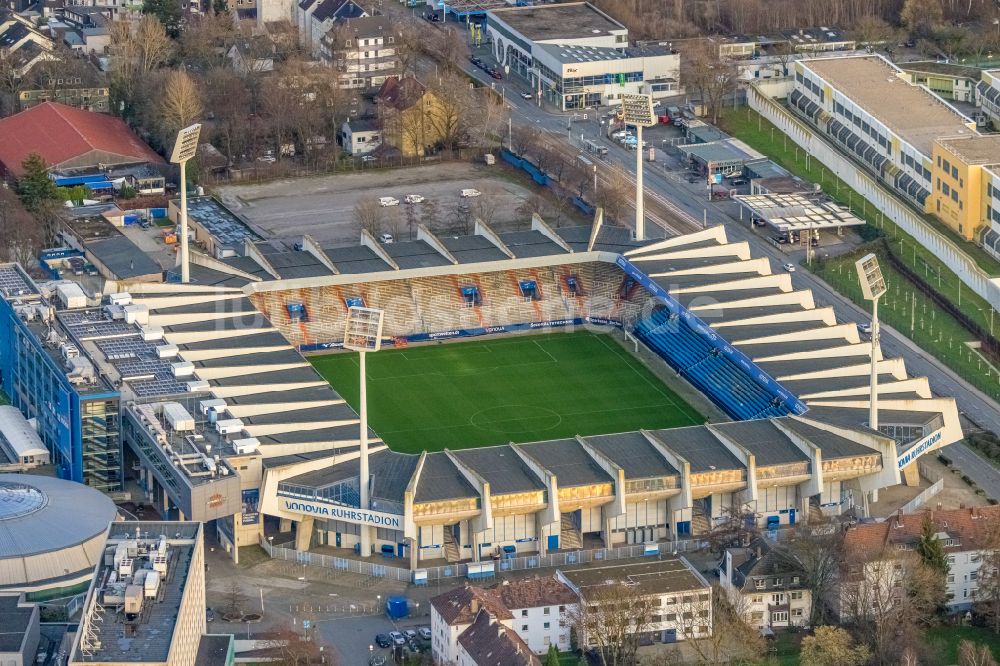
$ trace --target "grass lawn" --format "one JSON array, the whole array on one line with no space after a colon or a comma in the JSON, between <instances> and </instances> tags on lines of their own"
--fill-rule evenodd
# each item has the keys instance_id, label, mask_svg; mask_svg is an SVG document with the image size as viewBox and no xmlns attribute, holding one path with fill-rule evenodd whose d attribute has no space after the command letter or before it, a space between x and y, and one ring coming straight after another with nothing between
<instances>
[{"instance_id":1,"label":"grass lawn","mask_svg":"<svg viewBox=\"0 0 1000 666\"><path fill-rule=\"evenodd\" d=\"M964 344L974 337L958 321L939 309L888 262L883 260L880 264L890 290L879 304L879 319L908 337L924 349L930 350L949 367L995 399L1000 399L1000 375ZM863 299L854 266L857 257L852 254L813 264L813 271L842 294L869 310Z\"/></svg>"},{"instance_id":2,"label":"grass lawn","mask_svg":"<svg viewBox=\"0 0 1000 666\"><path fill-rule=\"evenodd\" d=\"M931 628L927 632L927 640L933 645L937 646L940 651L941 663L948 664L958 664L958 646L961 641L966 640L989 645L994 657L1000 660L1000 635L994 633L988 629L979 627L968 627L943 626Z\"/></svg>"},{"instance_id":3,"label":"grass lawn","mask_svg":"<svg viewBox=\"0 0 1000 666\"><path fill-rule=\"evenodd\" d=\"M669 428L704 423L702 416L615 342L603 335L582 331L384 350L367 357L369 416L371 426L393 450L408 452L462 448L619 432L644 428ZM353 407L358 406L358 367L356 354L340 353L309 357L314 366Z\"/></svg>"}]
</instances>

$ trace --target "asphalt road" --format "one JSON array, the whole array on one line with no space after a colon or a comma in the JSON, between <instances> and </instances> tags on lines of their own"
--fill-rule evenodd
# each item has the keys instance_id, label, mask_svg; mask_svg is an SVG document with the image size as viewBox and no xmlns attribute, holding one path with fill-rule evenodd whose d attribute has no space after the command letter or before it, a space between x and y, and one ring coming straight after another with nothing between
<instances>
[{"instance_id":1,"label":"asphalt road","mask_svg":"<svg viewBox=\"0 0 1000 666\"><path fill-rule=\"evenodd\" d=\"M650 199L670 208L673 215L664 226L669 235L697 230L706 216L709 224L724 224L731 241L747 241L755 256L768 256L774 263L777 270L790 257L770 243L765 233L755 233L746 223L739 220L737 205L730 201L707 202L704 184L689 184L685 178L664 168L663 163L647 164L643 174L648 209ZM1000 405L923 351L900 333L883 324L881 331L882 352L889 357L903 357L910 376L926 376L935 395L954 397L961 413L981 428L1000 433ZM515 122L537 126L567 145L580 149L579 136L582 131L590 140L599 135L601 129L591 110L587 121L571 121L572 114L557 112L520 97L520 92L530 92L523 81L506 79L501 83ZM796 288L813 290L818 306L832 306L839 320L860 323L870 320L870 315L834 291L824 282L806 270L800 269L792 277ZM947 446L947 454L959 468L995 498L1000 499L1000 472L962 443ZM635 154L606 139L600 142L610 150L606 162L619 161L633 175L635 170ZM494 82L467 62L466 69L473 76L488 85Z\"/></svg>"}]
</instances>

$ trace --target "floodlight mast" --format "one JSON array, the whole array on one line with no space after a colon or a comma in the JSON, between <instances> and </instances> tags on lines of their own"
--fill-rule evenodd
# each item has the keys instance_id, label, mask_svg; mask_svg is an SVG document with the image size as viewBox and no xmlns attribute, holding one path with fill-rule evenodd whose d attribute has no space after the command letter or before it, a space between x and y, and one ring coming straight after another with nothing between
<instances>
[{"instance_id":1,"label":"floodlight mast","mask_svg":"<svg viewBox=\"0 0 1000 666\"><path fill-rule=\"evenodd\" d=\"M381 346L381 337L384 311L378 309L350 306L347 318L344 339L344 348L359 352L359 415L360 419L359 448L359 474L360 506L362 510L370 510L370 478L368 454L368 428L366 378L366 352L377 352ZM362 523L360 527L360 555L367 558L371 553L371 527Z\"/></svg>"},{"instance_id":2,"label":"floodlight mast","mask_svg":"<svg viewBox=\"0 0 1000 666\"><path fill-rule=\"evenodd\" d=\"M652 99L651 95L635 94L622 94L622 117L624 125L633 124L636 128L636 195L635 206L636 210L635 227L635 236L637 240L645 240L644 190L643 185L643 146L642 131L643 127L655 125L655 121L653 113Z\"/></svg>"},{"instance_id":3,"label":"floodlight mast","mask_svg":"<svg viewBox=\"0 0 1000 666\"><path fill-rule=\"evenodd\" d=\"M878 301L887 291L885 281L875 254L869 253L856 262L856 267L864 299L872 302L870 377L870 403L869 426L873 431L878 431L878 385L877 368L878 356L880 356L879 343Z\"/></svg>"},{"instance_id":4,"label":"floodlight mast","mask_svg":"<svg viewBox=\"0 0 1000 666\"><path fill-rule=\"evenodd\" d=\"M190 282L189 261L188 236L186 162L195 156L201 129L201 124L194 124L179 131L176 138L170 161L180 165L180 252L179 261L181 265L181 279L182 283Z\"/></svg>"}]
</instances>

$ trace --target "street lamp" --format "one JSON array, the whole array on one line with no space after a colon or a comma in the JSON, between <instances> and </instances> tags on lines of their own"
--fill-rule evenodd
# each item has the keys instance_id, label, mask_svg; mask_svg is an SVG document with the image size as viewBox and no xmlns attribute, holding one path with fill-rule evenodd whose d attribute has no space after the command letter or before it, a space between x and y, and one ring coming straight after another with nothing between
<instances>
[{"instance_id":1,"label":"street lamp","mask_svg":"<svg viewBox=\"0 0 1000 666\"><path fill-rule=\"evenodd\" d=\"M878 301L887 291L885 281L875 254L869 253L856 262L856 267L864 299L872 302L870 378L870 405L869 426L873 431L878 431L878 422L877 399L878 395L877 376L877 357L879 353L879 338Z\"/></svg>"},{"instance_id":2,"label":"street lamp","mask_svg":"<svg viewBox=\"0 0 1000 666\"><path fill-rule=\"evenodd\" d=\"M350 306L345 327L344 348L358 352L359 356L359 374L360 448L359 467L360 509L366 510L370 509L369 490L368 432L366 377L366 352L377 352L381 346L381 337L383 318L383 310L354 306ZM363 524L360 528L360 553L362 557L369 557L371 540L370 527Z\"/></svg>"},{"instance_id":3,"label":"street lamp","mask_svg":"<svg viewBox=\"0 0 1000 666\"><path fill-rule=\"evenodd\" d=\"M171 163L179 164L180 170L180 200L181 204L180 219L180 252L179 259L181 266L181 279L182 283L190 282L189 267L188 243L187 191L186 176L186 163L196 155L201 126L200 124L194 124L179 131L177 135L170 159Z\"/></svg>"},{"instance_id":4,"label":"street lamp","mask_svg":"<svg viewBox=\"0 0 1000 666\"><path fill-rule=\"evenodd\" d=\"M643 151L642 128L656 125L651 96L640 94L622 94L622 120L625 125L630 124L636 126L636 202L635 235L637 240L645 240L644 198L643 191Z\"/></svg>"}]
</instances>

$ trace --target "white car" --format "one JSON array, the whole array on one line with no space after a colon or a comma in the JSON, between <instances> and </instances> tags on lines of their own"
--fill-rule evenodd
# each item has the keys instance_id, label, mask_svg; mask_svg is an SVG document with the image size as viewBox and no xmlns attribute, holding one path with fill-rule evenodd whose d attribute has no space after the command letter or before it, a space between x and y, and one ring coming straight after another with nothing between
<instances>
[{"instance_id":1,"label":"white car","mask_svg":"<svg viewBox=\"0 0 1000 666\"><path fill-rule=\"evenodd\" d=\"M419 633L420 637L425 640L431 640L432 635L430 627L419 627Z\"/></svg>"},{"instance_id":2,"label":"white car","mask_svg":"<svg viewBox=\"0 0 1000 666\"><path fill-rule=\"evenodd\" d=\"M368 163L376 161L376 157L372 155L362 155L361 159L363 163Z\"/></svg>"},{"instance_id":3,"label":"white car","mask_svg":"<svg viewBox=\"0 0 1000 666\"><path fill-rule=\"evenodd\" d=\"M416 629L406 629L403 633L405 637L409 640L410 639L416 639L418 635Z\"/></svg>"},{"instance_id":4,"label":"white car","mask_svg":"<svg viewBox=\"0 0 1000 666\"><path fill-rule=\"evenodd\" d=\"M394 242L394 238L392 234L388 233L384 233L379 236L379 242L383 244L391 244Z\"/></svg>"},{"instance_id":5,"label":"white car","mask_svg":"<svg viewBox=\"0 0 1000 666\"><path fill-rule=\"evenodd\" d=\"M531 93L523 92L519 94L523 99L527 100L531 100L533 99L533 95Z\"/></svg>"},{"instance_id":6,"label":"white car","mask_svg":"<svg viewBox=\"0 0 1000 666\"><path fill-rule=\"evenodd\" d=\"M469 188L467 189L463 189L460 194L462 198L466 198L475 197L481 196L481 192L476 189Z\"/></svg>"},{"instance_id":7,"label":"white car","mask_svg":"<svg viewBox=\"0 0 1000 666\"><path fill-rule=\"evenodd\" d=\"M399 206L399 200L393 197L380 197L379 202L380 206L384 207L393 206Z\"/></svg>"},{"instance_id":8,"label":"white car","mask_svg":"<svg viewBox=\"0 0 1000 666\"><path fill-rule=\"evenodd\" d=\"M425 201L425 197L421 195L415 194L408 194L404 199L405 202L409 204L414 204L421 203Z\"/></svg>"},{"instance_id":9,"label":"white car","mask_svg":"<svg viewBox=\"0 0 1000 666\"><path fill-rule=\"evenodd\" d=\"M858 323L857 326L859 332L866 335L870 335L872 332L872 327L871 323Z\"/></svg>"},{"instance_id":10,"label":"white car","mask_svg":"<svg viewBox=\"0 0 1000 666\"><path fill-rule=\"evenodd\" d=\"M396 631L392 631L388 634L393 644L399 646L405 645L406 641L405 636L400 632Z\"/></svg>"},{"instance_id":11,"label":"white car","mask_svg":"<svg viewBox=\"0 0 1000 666\"><path fill-rule=\"evenodd\" d=\"M794 264L790 263L786 263L783 265L783 269L787 272L792 273L790 272L795 272L796 268Z\"/></svg>"}]
</instances>

